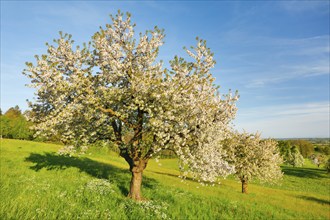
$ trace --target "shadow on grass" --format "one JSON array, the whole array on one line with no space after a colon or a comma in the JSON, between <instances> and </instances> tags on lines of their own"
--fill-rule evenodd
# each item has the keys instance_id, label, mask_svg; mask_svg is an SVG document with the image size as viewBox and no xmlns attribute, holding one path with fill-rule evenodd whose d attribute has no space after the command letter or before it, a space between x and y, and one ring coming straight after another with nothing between
<instances>
[{"instance_id":1,"label":"shadow on grass","mask_svg":"<svg viewBox=\"0 0 330 220\"><path fill-rule=\"evenodd\" d=\"M321 204L330 205L330 201L326 200L313 197L307 196L297 196L297 197L302 199L316 202Z\"/></svg>"},{"instance_id":2,"label":"shadow on grass","mask_svg":"<svg viewBox=\"0 0 330 220\"><path fill-rule=\"evenodd\" d=\"M101 179L108 179L117 185L123 195L128 196L128 189L130 182L131 178L131 174L128 169L123 169L104 163L92 160L88 158L82 157L83 158L74 157L62 156L55 153L50 153L40 154L32 153L24 160L26 161L35 163L35 165L31 166L30 169L38 171L44 168L48 170L64 170L71 167L78 168L80 172L84 172L94 177ZM143 176L142 188L146 188L153 189L158 184L156 180Z\"/></svg>"},{"instance_id":3,"label":"shadow on grass","mask_svg":"<svg viewBox=\"0 0 330 220\"><path fill-rule=\"evenodd\" d=\"M307 168L295 167L291 167L283 166L282 169L285 175L293 176L297 177L306 178L327 178L327 175L325 170L323 170L315 168Z\"/></svg>"}]
</instances>

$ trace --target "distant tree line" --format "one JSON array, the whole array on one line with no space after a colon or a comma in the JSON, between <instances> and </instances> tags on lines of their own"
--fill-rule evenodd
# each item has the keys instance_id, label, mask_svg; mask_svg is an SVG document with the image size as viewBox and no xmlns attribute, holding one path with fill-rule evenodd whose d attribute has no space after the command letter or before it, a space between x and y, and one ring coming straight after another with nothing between
<instances>
[{"instance_id":1,"label":"distant tree line","mask_svg":"<svg viewBox=\"0 0 330 220\"><path fill-rule=\"evenodd\" d=\"M35 135L34 137L35 131L30 128L33 124L32 122L28 120L28 114L31 112L27 111L23 112L22 111L17 104L15 107L12 107L8 109L4 114L0 108L0 120L1 134L1 138L15 139L26 140L31 140L43 142L61 143L59 137L55 135L46 138L42 137L37 137L36 139Z\"/></svg>"},{"instance_id":2,"label":"distant tree line","mask_svg":"<svg viewBox=\"0 0 330 220\"><path fill-rule=\"evenodd\" d=\"M323 164L329 172L330 166L329 164L330 162L329 156L330 152L330 147L328 142L324 144L318 142L314 143L308 140L298 139L300 140L278 140L278 146L279 148L285 164L291 165L294 167L301 167L304 163L304 158L310 159L312 163L319 167Z\"/></svg>"},{"instance_id":3,"label":"distant tree line","mask_svg":"<svg viewBox=\"0 0 330 220\"><path fill-rule=\"evenodd\" d=\"M279 146L282 153L288 150L288 148L296 148L304 158L308 158L310 156L314 153L314 146L310 141L306 140L299 139L297 140L291 140L279 141Z\"/></svg>"},{"instance_id":4,"label":"distant tree line","mask_svg":"<svg viewBox=\"0 0 330 220\"><path fill-rule=\"evenodd\" d=\"M9 108L3 115L1 110L0 109L1 125L1 137L4 138L17 139L32 140L33 138L33 133L29 128L31 124L27 119L25 115L23 114L18 106L17 106Z\"/></svg>"}]
</instances>

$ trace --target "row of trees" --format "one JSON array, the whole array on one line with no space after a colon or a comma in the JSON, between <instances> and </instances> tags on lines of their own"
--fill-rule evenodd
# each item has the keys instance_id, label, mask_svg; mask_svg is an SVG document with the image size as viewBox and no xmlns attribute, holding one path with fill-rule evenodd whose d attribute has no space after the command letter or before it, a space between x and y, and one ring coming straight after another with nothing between
<instances>
[{"instance_id":1,"label":"row of trees","mask_svg":"<svg viewBox=\"0 0 330 220\"><path fill-rule=\"evenodd\" d=\"M31 123L27 121L26 115L22 114L22 113L18 106L17 106L9 108L3 115L0 109L1 131L1 137L5 138L22 139L29 140L33 139L33 134L32 130L30 130Z\"/></svg>"},{"instance_id":2,"label":"row of trees","mask_svg":"<svg viewBox=\"0 0 330 220\"><path fill-rule=\"evenodd\" d=\"M326 165L328 157L327 150L328 146L322 148L318 147L319 148L314 150L314 147L312 143L306 140L279 140L278 143L281 155L285 164L291 165L294 167L300 167L304 165L305 159L303 158L309 159L312 161L311 162L319 167L322 165Z\"/></svg>"}]
</instances>

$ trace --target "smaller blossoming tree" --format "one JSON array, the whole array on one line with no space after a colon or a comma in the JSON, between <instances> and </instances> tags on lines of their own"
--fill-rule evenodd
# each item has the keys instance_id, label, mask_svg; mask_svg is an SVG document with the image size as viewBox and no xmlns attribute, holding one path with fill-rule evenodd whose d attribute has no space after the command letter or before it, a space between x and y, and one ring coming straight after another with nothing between
<instances>
[{"instance_id":1,"label":"smaller blossoming tree","mask_svg":"<svg viewBox=\"0 0 330 220\"><path fill-rule=\"evenodd\" d=\"M321 154L317 155L315 155L315 154L311 156L312 163L318 167L319 168L321 164L325 164L326 160L326 157L325 156Z\"/></svg>"},{"instance_id":2,"label":"smaller blossoming tree","mask_svg":"<svg viewBox=\"0 0 330 220\"><path fill-rule=\"evenodd\" d=\"M260 137L260 134L256 133L257 134L242 133L234 132L232 138L225 140L224 145L227 152L227 159L231 164L235 166L235 174L240 180L242 184L242 193L248 193L248 182L255 178L260 180L262 182L268 182L272 183L282 178L283 174L280 169L280 165L282 162L282 158L277 147L277 142L269 139L263 141Z\"/></svg>"},{"instance_id":3,"label":"smaller blossoming tree","mask_svg":"<svg viewBox=\"0 0 330 220\"><path fill-rule=\"evenodd\" d=\"M294 167L302 167L304 164L304 159L302 155L299 151L297 147L295 146L293 146L287 153L285 156L286 160L286 163L292 165Z\"/></svg>"}]
</instances>

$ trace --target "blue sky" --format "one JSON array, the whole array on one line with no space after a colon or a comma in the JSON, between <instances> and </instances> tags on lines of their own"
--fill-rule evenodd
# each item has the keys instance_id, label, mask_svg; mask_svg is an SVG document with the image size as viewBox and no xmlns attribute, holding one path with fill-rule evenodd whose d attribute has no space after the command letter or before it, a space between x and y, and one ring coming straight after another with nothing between
<instances>
[{"instance_id":1,"label":"blue sky","mask_svg":"<svg viewBox=\"0 0 330 220\"><path fill-rule=\"evenodd\" d=\"M194 45L196 35L208 41L208 45L215 54L217 64L212 72L216 79L216 83L221 86L220 92L225 93L230 89L239 91L241 97L238 103L238 111L234 124L238 130L244 129L251 132L260 131L263 137L285 138L294 137L329 137L329 1L180 1L156 1L130 2L75 1L71 2L59 1L1 1L1 108L4 112L10 107L19 105L23 110L27 109L26 99L33 99L33 90L24 86L30 81L21 74L26 61L34 61L33 55L46 53L45 43L57 38L59 31L70 33L77 44L88 41L99 28L110 22L109 14L115 14L118 9L131 12L133 21L137 24L137 33L156 26L165 29L166 36L165 43L160 52L160 59L167 62L175 55L185 56L182 47Z\"/></svg>"}]
</instances>

